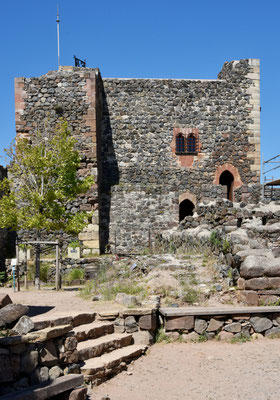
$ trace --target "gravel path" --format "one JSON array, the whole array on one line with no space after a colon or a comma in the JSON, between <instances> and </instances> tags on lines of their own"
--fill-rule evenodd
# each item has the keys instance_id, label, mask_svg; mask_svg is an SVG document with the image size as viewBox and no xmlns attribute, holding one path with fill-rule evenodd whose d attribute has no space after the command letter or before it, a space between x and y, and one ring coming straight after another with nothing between
<instances>
[{"instance_id":1,"label":"gravel path","mask_svg":"<svg viewBox=\"0 0 280 400\"><path fill-rule=\"evenodd\" d=\"M139 359L129 366L128 370L92 390L91 400L101 400L104 395L108 395L111 400L185 400L276 400L280 398L279 372L280 368L280 339L260 339L253 342L232 344L219 342L212 342L188 344L175 343L171 344L157 344L152 347L148 355Z\"/></svg>"}]
</instances>

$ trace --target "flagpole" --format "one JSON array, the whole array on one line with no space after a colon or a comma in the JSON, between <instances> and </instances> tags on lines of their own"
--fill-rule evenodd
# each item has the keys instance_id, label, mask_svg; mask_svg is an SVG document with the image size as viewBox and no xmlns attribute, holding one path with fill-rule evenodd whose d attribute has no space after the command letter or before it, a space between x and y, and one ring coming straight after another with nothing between
<instances>
[{"instance_id":1,"label":"flagpole","mask_svg":"<svg viewBox=\"0 0 280 400\"><path fill-rule=\"evenodd\" d=\"M59 18L59 14L58 5L57 6L57 21L56 19L57 25L57 38L58 54L58 69L59 71L60 63L60 48L59 33L59 22L60 22Z\"/></svg>"}]
</instances>

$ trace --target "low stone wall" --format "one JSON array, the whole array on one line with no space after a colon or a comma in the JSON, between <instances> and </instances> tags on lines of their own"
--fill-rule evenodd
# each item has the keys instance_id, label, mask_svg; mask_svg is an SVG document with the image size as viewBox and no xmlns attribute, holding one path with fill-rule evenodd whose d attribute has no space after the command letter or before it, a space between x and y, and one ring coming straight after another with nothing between
<instances>
[{"instance_id":1,"label":"low stone wall","mask_svg":"<svg viewBox=\"0 0 280 400\"><path fill-rule=\"evenodd\" d=\"M157 320L156 309L149 309L130 309L119 311L112 311L96 313L86 313L73 316L60 317L53 320L35 320L33 324L29 318L26 323L33 326L30 332L17 336L4 337L0 338L0 396L12 392L22 390L35 384L49 381L64 375L81 373L81 358L77 349L78 341L86 339L82 337L76 338L72 329L85 324L89 324L95 320L106 321L112 321L114 324L107 333L128 333L132 334L134 344L142 344L149 345L154 343L155 334L157 327ZM101 355L104 349L100 347Z\"/></svg>"},{"instance_id":2,"label":"low stone wall","mask_svg":"<svg viewBox=\"0 0 280 400\"><path fill-rule=\"evenodd\" d=\"M277 313L274 307L274 312L265 312L260 306L259 313L257 309L253 311L248 310L232 312L225 310L223 315L223 309L213 311L212 316L209 310L205 316L205 309L201 313L197 310L196 315L191 315L191 311L185 314L182 309L180 314L164 311L167 309L160 309L161 320L164 332L169 338L178 339L181 334L182 341L200 341L216 339L221 340L260 338L264 336L272 338L280 335L280 307Z\"/></svg>"},{"instance_id":3,"label":"low stone wall","mask_svg":"<svg viewBox=\"0 0 280 400\"><path fill-rule=\"evenodd\" d=\"M9 337L0 339L0 395L18 390L22 390L37 383L46 382L67 374L80 372L80 368L78 363L77 340L73 337L67 335L72 328L72 325L64 325L59 327L47 328L44 333L45 335L34 332L21 336Z\"/></svg>"}]
</instances>

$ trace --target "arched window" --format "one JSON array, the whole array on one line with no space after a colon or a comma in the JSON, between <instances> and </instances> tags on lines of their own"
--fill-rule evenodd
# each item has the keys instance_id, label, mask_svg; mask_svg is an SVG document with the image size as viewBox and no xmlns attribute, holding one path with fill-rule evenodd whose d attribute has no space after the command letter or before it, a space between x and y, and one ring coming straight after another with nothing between
<instances>
[{"instance_id":1,"label":"arched window","mask_svg":"<svg viewBox=\"0 0 280 400\"><path fill-rule=\"evenodd\" d=\"M192 133L188 135L187 140L187 153L197 153L197 140L194 134L193 135Z\"/></svg>"},{"instance_id":2,"label":"arched window","mask_svg":"<svg viewBox=\"0 0 280 400\"><path fill-rule=\"evenodd\" d=\"M181 133L179 133L176 137L176 153L184 153L185 151L185 139Z\"/></svg>"},{"instance_id":3,"label":"arched window","mask_svg":"<svg viewBox=\"0 0 280 400\"><path fill-rule=\"evenodd\" d=\"M219 183L221 185L225 185L227 189L226 190L226 195L228 200L233 201L233 187L234 177L230 171L226 170L220 174Z\"/></svg>"}]
</instances>

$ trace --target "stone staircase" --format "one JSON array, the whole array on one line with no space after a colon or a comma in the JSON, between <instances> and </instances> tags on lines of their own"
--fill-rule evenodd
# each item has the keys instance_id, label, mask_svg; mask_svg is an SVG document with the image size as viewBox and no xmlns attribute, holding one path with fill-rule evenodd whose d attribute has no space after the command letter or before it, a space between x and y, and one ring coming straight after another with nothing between
<instances>
[{"instance_id":1,"label":"stone staircase","mask_svg":"<svg viewBox=\"0 0 280 400\"><path fill-rule=\"evenodd\" d=\"M120 372L126 368L128 363L145 353L148 346L141 344L134 344L133 335L130 333L120 333L115 331L114 321L105 320L95 320L96 315L92 313L63 317L59 316L50 320L34 320L35 329L47 326L58 329L63 324L71 325L72 329L66 334L70 338L74 338L77 340L72 340L73 344L73 350L77 356L80 371L84 376L85 383L94 386L99 384Z\"/></svg>"},{"instance_id":2,"label":"stone staircase","mask_svg":"<svg viewBox=\"0 0 280 400\"><path fill-rule=\"evenodd\" d=\"M114 332L114 323L107 321L97 321L91 323L78 326L73 329L72 333L78 342L77 349L79 356L79 361L81 368L81 372L84 376L85 382L93 385L97 385L126 368L127 363L140 356L145 352L147 346L143 345L134 345L132 334Z\"/></svg>"}]
</instances>

